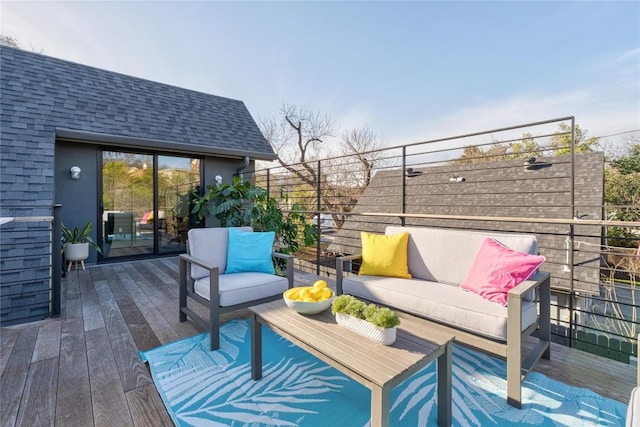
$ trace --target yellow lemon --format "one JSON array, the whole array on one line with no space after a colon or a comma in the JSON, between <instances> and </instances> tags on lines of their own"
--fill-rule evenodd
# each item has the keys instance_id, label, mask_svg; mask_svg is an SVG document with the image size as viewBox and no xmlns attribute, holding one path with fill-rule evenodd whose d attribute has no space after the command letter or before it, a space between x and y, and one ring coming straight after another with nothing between
<instances>
[{"instance_id":1,"label":"yellow lemon","mask_svg":"<svg viewBox=\"0 0 640 427\"><path fill-rule=\"evenodd\" d=\"M317 280L313 285L314 288L326 288L327 286L327 282L323 280Z\"/></svg>"},{"instance_id":2,"label":"yellow lemon","mask_svg":"<svg viewBox=\"0 0 640 427\"><path fill-rule=\"evenodd\" d=\"M322 300L325 300L331 298L332 294L332 293L331 289L327 288L323 288L321 292L321 296Z\"/></svg>"},{"instance_id":3,"label":"yellow lemon","mask_svg":"<svg viewBox=\"0 0 640 427\"><path fill-rule=\"evenodd\" d=\"M320 288L312 288L309 293L312 298L317 299L322 296L322 289Z\"/></svg>"},{"instance_id":4,"label":"yellow lemon","mask_svg":"<svg viewBox=\"0 0 640 427\"><path fill-rule=\"evenodd\" d=\"M302 288L299 293L299 295L300 299L304 300L305 298L309 298L311 294L310 293L310 288Z\"/></svg>"},{"instance_id":5,"label":"yellow lemon","mask_svg":"<svg viewBox=\"0 0 640 427\"><path fill-rule=\"evenodd\" d=\"M313 298L309 297L305 298L301 301L308 302L316 302Z\"/></svg>"},{"instance_id":6,"label":"yellow lemon","mask_svg":"<svg viewBox=\"0 0 640 427\"><path fill-rule=\"evenodd\" d=\"M288 299L292 300L296 300L298 298L299 294L299 289L293 288L285 292L284 296Z\"/></svg>"}]
</instances>

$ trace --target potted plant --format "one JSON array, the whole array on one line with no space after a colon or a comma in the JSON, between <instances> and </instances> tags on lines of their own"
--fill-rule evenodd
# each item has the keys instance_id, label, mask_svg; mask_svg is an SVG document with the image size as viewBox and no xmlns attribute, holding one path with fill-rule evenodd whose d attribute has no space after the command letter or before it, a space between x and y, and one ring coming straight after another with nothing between
<instances>
[{"instance_id":1,"label":"potted plant","mask_svg":"<svg viewBox=\"0 0 640 427\"><path fill-rule=\"evenodd\" d=\"M337 323L361 335L386 345L390 345L395 342L397 326L400 322L398 315L388 308L366 303L350 295L340 295L333 300L332 307L332 313L335 314Z\"/></svg>"},{"instance_id":2,"label":"potted plant","mask_svg":"<svg viewBox=\"0 0 640 427\"><path fill-rule=\"evenodd\" d=\"M79 229L76 225L72 230L62 224L62 242L63 246L62 250L66 260L69 264L68 269L71 269L72 262L76 262L81 261L83 270L84 270L84 261L89 255L89 246L93 247L97 252L102 253L100 248L92 239L90 235L92 223L88 222L83 229Z\"/></svg>"}]
</instances>

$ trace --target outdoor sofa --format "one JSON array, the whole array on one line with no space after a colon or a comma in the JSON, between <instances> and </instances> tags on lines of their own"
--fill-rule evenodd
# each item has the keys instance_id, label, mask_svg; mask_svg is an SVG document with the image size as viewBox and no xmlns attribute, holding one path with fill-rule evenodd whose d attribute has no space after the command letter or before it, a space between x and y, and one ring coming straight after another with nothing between
<instances>
[{"instance_id":1,"label":"outdoor sofa","mask_svg":"<svg viewBox=\"0 0 640 427\"><path fill-rule=\"evenodd\" d=\"M533 235L488 233L436 228L388 226L384 232L388 236L409 232L406 249L406 261L410 278L388 277L381 275L359 275L349 274L353 261L362 260L362 254L339 257L337 261L336 285L338 294L349 294L433 321L433 327L442 328L454 333L456 341L502 358L507 361L507 402L517 408L521 408L521 382L540 357L550 359L550 273L537 271L525 281L508 291L505 306L462 288L461 283L466 280L485 241L488 237L511 249L527 254L538 254L537 238ZM522 363L523 340L537 330L538 342Z\"/></svg>"}]
</instances>

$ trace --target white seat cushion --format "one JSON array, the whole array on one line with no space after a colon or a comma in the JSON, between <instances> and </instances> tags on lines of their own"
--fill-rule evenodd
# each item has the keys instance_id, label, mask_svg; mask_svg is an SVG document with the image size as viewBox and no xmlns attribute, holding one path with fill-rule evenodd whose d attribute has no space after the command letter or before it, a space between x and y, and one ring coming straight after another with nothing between
<instances>
[{"instance_id":1,"label":"white seat cushion","mask_svg":"<svg viewBox=\"0 0 640 427\"><path fill-rule=\"evenodd\" d=\"M288 282L287 278L269 274L256 272L242 272L244 273L223 274L219 274L220 306L225 307L240 304L284 293L288 288ZM208 300L210 295L209 288L209 277L207 276L194 281L194 291L202 297Z\"/></svg>"},{"instance_id":2,"label":"white seat cushion","mask_svg":"<svg viewBox=\"0 0 640 427\"><path fill-rule=\"evenodd\" d=\"M406 279L372 276L355 276L343 279L343 293L352 295L385 305L407 312L497 340L506 342L507 326L507 308L487 300L476 294L465 291L458 286L435 282L413 279ZM536 303L522 300L522 327L523 331L537 320L537 310Z\"/></svg>"}]
</instances>

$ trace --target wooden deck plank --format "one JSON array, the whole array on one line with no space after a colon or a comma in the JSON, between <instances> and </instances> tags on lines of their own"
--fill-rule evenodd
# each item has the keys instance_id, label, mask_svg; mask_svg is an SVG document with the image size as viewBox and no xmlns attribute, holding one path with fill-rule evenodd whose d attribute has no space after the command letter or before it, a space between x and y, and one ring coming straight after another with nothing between
<instances>
[{"instance_id":1,"label":"wooden deck plank","mask_svg":"<svg viewBox=\"0 0 640 427\"><path fill-rule=\"evenodd\" d=\"M81 296L80 289L80 275L77 271L68 272L64 281L65 286L64 291L67 299L78 298Z\"/></svg>"},{"instance_id":2,"label":"wooden deck plank","mask_svg":"<svg viewBox=\"0 0 640 427\"><path fill-rule=\"evenodd\" d=\"M0 412L0 426L14 426L17 418L22 398L22 391L24 390L39 329L38 326L21 330L15 343L4 372L0 380L0 400L2 409Z\"/></svg>"},{"instance_id":3,"label":"wooden deck plank","mask_svg":"<svg viewBox=\"0 0 640 427\"><path fill-rule=\"evenodd\" d=\"M17 426L43 426L50 425L51 420L55 419L56 400L57 396L58 366L58 357L32 361L22 397L22 400L16 423Z\"/></svg>"},{"instance_id":4,"label":"wooden deck plank","mask_svg":"<svg viewBox=\"0 0 640 427\"><path fill-rule=\"evenodd\" d=\"M3 328L0 334L0 377L3 375L5 368L14 347L16 341L20 333L20 329Z\"/></svg>"},{"instance_id":5,"label":"wooden deck plank","mask_svg":"<svg viewBox=\"0 0 640 427\"><path fill-rule=\"evenodd\" d=\"M59 321L54 321L54 322L41 326L39 330L32 358L32 363L54 357L57 358L60 352L61 328L62 323Z\"/></svg>"},{"instance_id":6,"label":"wooden deck plank","mask_svg":"<svg viewBox=\"0 0 640 427\"><path fill-rule=\"evenodd\" d=\"M134 425L143 427L150 426L155 426L159 427L166 426L174 426L173 422L165 407L163 402L154 385L151 384L128 392L127 391L126 395L133 419Z\"/></svg>"},{"instance_id":7,"label":"wooden deck plank","mask_svg":"<svg viewBox=\"0 0 640 427\"><path fill-rule=\"evenodd\" d=\"M94 417L94 426L133 426L133 421L127 403L114 355L106 328L89 330L85 332L91 394Z\"/></svg>"},{"instance_id":8,"label":"wooden deck plank","mask_svg":"<svg viewBox=\"0 0 640 427\"><path fill-rule=\"evenodd\" d=\"M94 288L100 283L104 283L104 281L95 281L91 280L91 275L87 274L80 283L80 287L82 302L82 307L85 332L97 329L101 329L105 327L104 321L96 293ZM78 274L85 273L79 271Z\"/></svg>"},{"instance_id":9,"label":"wooden deck plank","mask_svg":"<svg viewBox=\"0 0 640 427\"><path fill-rule=\"evenodd\" d=\"M134 267L129 266L123 273L119 273L119 277L126 286L134 302L159 341L162 344L177 340L180 337L174 329L172 324L161 314L141 287L139 283L131 277L129 270ZM177 315L173 323L177 322Z\"/></svg>"},{"instance_id":10,"label":"wooden deck plank","mask_svg":"<svg viewBox=\"0 0 640 427\"><path fill-rule=\"evenodd\" d=\"M153 330L136 304L129 290L133 287L131 284L125 285L122 279L127 280L126 273L122 265L113 269L112 279L108 281L109 287L115 299L138 349L142 350L146 350L157 347L161 344Z\"/></svg>"},{"instance_id":11,"label":"wooden deck plank","mask_svg":"<svg viewBox=\"0 0 640 427\"><path fill-rule=\"evenodd\" d=\"M180 337L185 337L194 335L203 331L198 327L194 326L192 322L179 322L178 311L178 295L167 288L175 287L177 290L177 283L171 284L165 284L156 276L153 268L148 268L142 263L135 264L135 271L129 271L132 278L152 301L158 312L162 314L166 320Z\"/></svg>"},{"instance_id":12,"label":"wooden deck plank","mask_svg":"<svg viewBox=\"0 0 640 427\"><path fill-rule=\"evenodd\" d=\"M60 426L66 426L70 425L87 426L93 425L93 412L85 338L82 318L68 318L63 322L61 336L59 366L59 378L57 396L55 425ZM79 297L72 301L79 301Z\"/></svg>"},{"instance_id":13,"label":"wooden deck plank","mask_svg":"<svg viewBox=\"0 0 640 427\"><path fill-rule=\"evenodd\" d=\"M122 381L124 392L152 383L152 380L148 370L140 358L138 353L138 349L117 303L106 282L102 281L96 284L96 293L98 294L106 325L106 329L108 334L117 367ZM117 278L110 278L109 281L117 280Z\"/></svg>"}]
</instances>

